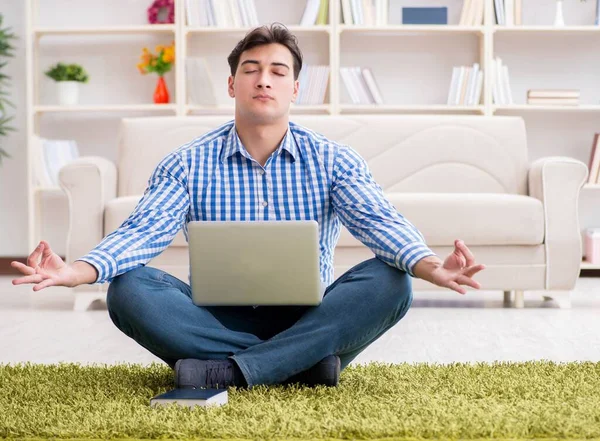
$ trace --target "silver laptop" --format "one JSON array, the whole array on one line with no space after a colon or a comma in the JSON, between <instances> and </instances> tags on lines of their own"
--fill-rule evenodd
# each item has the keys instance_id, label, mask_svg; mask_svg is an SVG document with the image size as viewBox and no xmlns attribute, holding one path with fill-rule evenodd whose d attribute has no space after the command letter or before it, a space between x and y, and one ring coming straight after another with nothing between
<instances>
[{"instance_id":1,"label":"silver laptop","mask_svg":"<svg viewBox=\"0 0 600 441\"><path fill-rule=\"evenodd\" d=\"M318 225L315 221L195 221L188 223L191 285L193 302L199 306L254 305L319 305L323 299L324 287L320 280L319 259Z\"/></svg>"}]
</instances>

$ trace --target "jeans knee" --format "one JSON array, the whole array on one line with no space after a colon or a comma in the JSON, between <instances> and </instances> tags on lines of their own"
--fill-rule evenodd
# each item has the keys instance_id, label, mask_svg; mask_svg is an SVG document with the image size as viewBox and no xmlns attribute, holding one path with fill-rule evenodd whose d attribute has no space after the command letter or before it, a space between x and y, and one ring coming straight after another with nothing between
<instances>
[{"instance_id":1,"label":"jeans knee","mask_svg":"<svg viewBox=\"0 0 600 441\"><path fill-rule=\"evenodd\" d=\"M114 278L109 285L107 293L107 309L112 313L122 312L127 309L128 305L138 302L141 299L137 298L149 280L158 280L161 275L160 271L152 267L141 266L128 271Z\"/></svg>"},{"instance_id":2,"label":"jeans knee","mask_svg":"<svg viewBox=\"0 0 600 441\"><path fill-rule=\"evenodd\" d=\"M393 267L378 259L373 259L377 261L374 265L375 277L379 289L378 290L389 307L397 310L397 315L402 316L408 309L412 303L413 296L411 276L406 272Z\"/></svg>"}]
</instances>

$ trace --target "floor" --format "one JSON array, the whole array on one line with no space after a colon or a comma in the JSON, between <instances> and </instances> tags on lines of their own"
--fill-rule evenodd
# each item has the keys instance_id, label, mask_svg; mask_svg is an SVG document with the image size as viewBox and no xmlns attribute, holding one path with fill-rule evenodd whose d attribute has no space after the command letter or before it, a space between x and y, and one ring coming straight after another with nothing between
<instances>
[{"instance_id":1,"label":"floor","mask_svg":"<svg viewBox=\"0 0 600 441\"><path fill-rule=\"evenodd\" d=\"M544 300L540 293L525 292L525 309L515 309L504 305L502 292L471 291L465 296L450 292L417 292L411 309L402 321L369 347L354 360L353 364L374 361L393 363L408 362L449 363L453 362L551 360L559 362L570 361L600 361L600 278L580 278L572 295L570 308L566 299ZM118 330L111 321L103 304L96 304L95 309L84 312L73 312L73 295L65 288L51 287L36 293L31 290L32 285L12 286L10 277L2 276L0 282L0 363L30 362L35 363L77 362L83 364L111 364L121 362L147 364L161 361Z\"/></svg>"}]
</instances>

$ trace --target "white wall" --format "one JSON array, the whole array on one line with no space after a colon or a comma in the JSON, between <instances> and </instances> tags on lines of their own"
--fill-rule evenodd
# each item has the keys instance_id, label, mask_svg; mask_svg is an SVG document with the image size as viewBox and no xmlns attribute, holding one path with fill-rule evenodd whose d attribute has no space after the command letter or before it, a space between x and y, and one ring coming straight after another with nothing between
<instances>
[{"instance_id":1,"label":"white wall","mask_svg":"<svg viewBox=\"0 0 600 441\"><path fill-rule=\"evenodd\" d=\"M452 65L471 64L478 59L478 41L471 36L417 36L343 36L341 44L341 65L359 63L371 67L382 89L394 103L445 103ZM496 37L496 52L509 67L515 103L524 103L527 89L547 87L573 87L582 89L582 104L600 104L600 60L597 56L600 40L598 35L556 35L552 36L507 35ZM77 37L75 42L53 37L43 39L40 70L59 60L79 62L89 70L92 81L83 88L81 103L134 103L149 102L156 76L141 76L135 68L142 47L169 42L157 36L129 36L119 48L110 47L110 38ZM7 73L12 76L11 98L17 104L16 125L18 131L0 140L13 157L0 166L0 256L27 256L27 207L25 181L25 0L0 0L0 10L4 15L6 25L10 25L19 36L17 56L9 62ZM600 113L523 113L527 126L531 160L548 155L569 155L587 163L594 131L600 131ZM39 0L40 6L39 25L76 26L146 24L145 10L150 0ZM116 136L119 118L113 115L68 115L54 114L41 117L42 136L72 138L78 142L81 154L99 154L111 159L116 158ZM216 41L195 40L189 47L190 55L205 54L213 64L218 97L221 104L226 98L226 57L237 40L229 36ZM60 254L64 252L67 222L64 198L50 198L44 202L46 221L42 234ZM305 0L256 0L265 19L289 22L290 13L297 16L302 9L296 6ZM553 24L554 0L525 0L524 19L525 24ZM566 24L593 24L594 1L564 0ZM587 192L583 195L580 206L582 226L600 225L600 192ZM305 38L307 63L326 63L328 54L327 41L316 36ZM462 0L391 0L401 5L448 5L451 23L458 21ZM53 103L52 82L42 76L41 103ZM173 73L168 78L173 96ZM342 98L347 96L341 84Z\"/></svg>"}]
</instances>

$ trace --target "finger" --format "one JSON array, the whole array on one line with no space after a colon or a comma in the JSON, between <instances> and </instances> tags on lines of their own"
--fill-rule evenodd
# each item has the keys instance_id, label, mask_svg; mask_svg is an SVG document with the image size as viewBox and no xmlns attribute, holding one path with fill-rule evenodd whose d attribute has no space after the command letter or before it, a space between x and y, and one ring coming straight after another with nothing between
<instances>
[{"instance_id":1,"label":"finger","mask_svg":"<svg viewBox=\"0 0 600 441\"><path fill-rule=\"evenodd\" d=\"M57 283L52 279L49 278L39 283L33 287L33 291L37 291L36 292L40 290L50 286L53 286Z\"/></svg>"},{"instance_id":2,"label":"finger","mask_svg":"<svg viewBox=\"0 0 600 441\"><path fill-rule=\"evenodd\" d=\"M466 266L472 266L475 262L474 256L466 245L462 240L456 240L455 245L462 253L465 256L466 260Z\"/></svg>"},{"instance_id":3,"label":"finger","mask_svg":"<svg viewBox=\"0 0 600 441\"><path fill-rule=\"evenodd\" d=\"M44 245L43 246L42 258L44 258L52 256L53 252L48 242L44 241L39 242Z\"/></svg>"},{"instance_id":4,"label":"finger","mask_svg":"<svg viewBox=\"0 0 600 441\"><path fill-rule=\"evenodd\" d=\"M466 276L462 275L458 277L457 276L456 282L461 285L464 285L469 286L475 289L480 289L481 285L480 287L480 283Z\"/></svg>"},{"instance_id":5,"label":"finger","mask_svg":"<svg viewBox=\"0 0 600 441\"><path fill-rule=\"evenodd\" d=\"M35 274L35 270L32 268L20 262L16 261L12 261L11 264L12 267L20 271L24 274L28 275Z\"/></svg>"},{"instance_id":6,"label":"finger","mask_svg":"<svg viewBox=\"0 0 600 441\"><path fill-rule=\"evenodd\" d=\"M13 285L19 285L27 283L38 283L42 282L44 279L43 275L38 274L34 274L29 276L19 278L12 281Z\"/></svg>"},{"instance_id":7,"label":"finger","mask_svg":"<svg viewBox=\"0 0 600 441\"><path fill-rule=\"evenodd\" d=\"M467 268L463 271L463 274L468 277L472 277L476 274L484 269L485 269L485 265L481 264L477 264Z\"/></svg>"},{"instance_id":8,"label":"finger","mask_svg":"<svg viewBox=\"0 0 600 441\"><path fill-rule=\"evenodd\" d=\"M452 281L448 283L447 287L463 295L466 294L466 289L462 287L457 283L453 281Z\"/></svg>"},{"instance_id":9,"label":"finger","mask_svg":"<svg viewBox=\"0 0 600 441\"><path fill-rule=\"evenodd\" d=\"M33 252L30 254L27 260L27 265L30 267L35 269L38 265L38 261L39 257L42 252L44 246L42 242L40 242Z\"/></svg>"}]
</instances>

